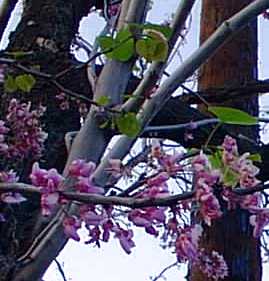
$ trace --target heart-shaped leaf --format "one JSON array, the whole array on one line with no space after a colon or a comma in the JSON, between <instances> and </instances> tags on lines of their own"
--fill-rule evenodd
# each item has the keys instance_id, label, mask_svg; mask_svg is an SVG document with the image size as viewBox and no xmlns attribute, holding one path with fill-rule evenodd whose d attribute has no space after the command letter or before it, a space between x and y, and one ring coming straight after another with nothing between
<instances>
[{"instance_id":1,"label":"heart-shaped leaf","mask_svg":"<svg viewBox=\"0 0 269 281\"><path fill-rule=\"evenodd\" d=\"M258 124L258 119L255 117L248 114L248 113L235 108L226 107L218 106L210 106L212 107L208 107L208 111L212 113L217 116L218 120L219 118L221 122L228 124L243 125L254 125Z\"/></svg>"}]
</instances>

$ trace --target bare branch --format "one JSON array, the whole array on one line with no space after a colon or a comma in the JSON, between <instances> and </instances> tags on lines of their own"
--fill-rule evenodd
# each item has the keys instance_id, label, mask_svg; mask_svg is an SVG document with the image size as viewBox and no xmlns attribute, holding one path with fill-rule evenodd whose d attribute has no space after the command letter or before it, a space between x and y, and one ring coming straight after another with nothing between
<instances>
[{"instance_id":1,"label":"bare branch","mask_svg":"<svg viewBox=\"0 0 269 281\"><path fill-rule=\"evenodd\" d=\"M94 194L82 193L65 191L60 194L66 198L66 199L82 203L89 204L95 204L121 206L132 208L139 208L157 206L171 206L177 204L178 201L190 199L194 194L194 192L188 192L180 194L174 195L158 198L138 198L128 197L110 196L106 196ZM20 192L26 194L41 194L40 189L24 184L18 183L6 184L0 183L0 188L1 192Z\"/></svg>"}]
</instances>

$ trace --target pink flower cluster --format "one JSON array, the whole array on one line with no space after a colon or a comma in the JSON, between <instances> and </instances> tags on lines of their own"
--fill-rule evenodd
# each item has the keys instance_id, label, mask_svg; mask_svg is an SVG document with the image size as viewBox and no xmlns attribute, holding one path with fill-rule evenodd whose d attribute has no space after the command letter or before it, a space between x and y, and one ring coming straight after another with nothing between
<instances>
[{"instance_id":1,"label":"pink flower cluster","mask_svg":"<svg viewBox=\"0 0 269 281\"><path fill-rule=\"evenodd\" d=\"M140 227L144 227L146 232L151 235L158 236L158 232L154 226L156 224L164 224L166 219L165 211L167 209L165 208L149 207L147 208L139 209L135 209L129 212L128 219L136 226Z\"/></svg>"},{"instance_id":2,"label":"pink flower cluster","mask_svg":"<svg viewBox=\"0 0 269 281\"><path fill-rule=\"evenodd\" d=\"M163 241L169 246L174 248L178 261L183 262L190 261L196 265L210 278L214 280L224 279L228 274L227 265L222 255L215 251L208 253L203 249L199 249L199 240L202 234L202 228L200 224L188 225L182 216L184 210L190 209L188 200L170 208L158 207L159 206L139 208L131 210L116 208L112 206L91 205L81 204L79 208L78 216L66 216L63 223L64 231L67 236L77 241L81 240L77 231L84 225L88 231L89 239L85 244L96 244L99 248L102 242L108 242L113 235L118 240L120 245L126 253L130 254L135 245L133 240L134 234L130 224L143 228L145 232L156 237L159 236L160 227L164 227ZM250 222L253 226L253 236L260 237L263 227L269 223L269 210L260 208L261 199L258 193L242 196L236 195L232 190L238 186L247 189L255 187L259 182L256 177L259 170L253 163L249 154L239 155L236 141L227 135L219 152L218 164L214 163L211 156L208 156L202 152L193 158L191 164L194 175L194 187L195 195L191 202L196 202L198 213L204 222L210 226L213 220L219 218L222 214L220 202L227 203L228 208L232 209L238 207L246 209L251 213ZM181 154L169 155L164 152L159 145L154 145L151 152L151 175L144 179L139 189L131 193L134 198L139 199L149 198L154 199L170 195L167 180L182 172L184 167L180 164ZM38 163L34 163L30 177L34 186L38 187L41 192L41 205L43 215L49 216L58 204L64 204L68 201L64 197L64 178L54 169L46 170L39 167ZM96 168L95 163L79 159L72 162L69 168L69 176L74 179L73 189L79 193L96 194L105 194L104 189L96 185L93 175ZM108 171L116 178L125 175L129 176L131 171L126 171L120 160L111 160ZM1 200L10 203L19 202L23 198L17 198L18 194L12 193L1 194ZM0 173L0 180L6 182L13 182L17 180L15 174L11 171L7 173ZM0 135L3 139L9 131L4 122L0 123ZM227 171L231 173L233 182L227 181ZM14 107L11 112L20 110L20 105Z\"/></svg>"},{"instance_id":3,"label":"pink flower cluster","mask_svg":"<svg viewBox=\"0 0 269 281\"><path fill-rule=\"evenodd\" d=\"M221 255L217 252L213 250L210 254L207 254L204 249L200 249L198 257L198 261L197 264L202 272L214 280L224 279L224 278L228 276L228 267L222 255Z\"/></svg>"},{"instance_id":4,"label":"pink flower cluster","mask_svg":"<svg viewBox=\"0 0 269 281\"><path fill-rule=\"evenodd\" d=\"M62 189L62 184L64 179L57 171L56 169L45 170L40 168L38 162L34 163L30 177L31 180L33 185L39 188L42 194L41 197L41 202L42 214L45 216L49 216L56 207L57 205L60 201L60 194L59 192L64 190Z\"/></svg>"},{"instance_id":5,"label":"pink flower cluster","mask_svg":"<svg viewBox=\"0 0 269 281\"><path fill-rule=\"evenodd\" d=\"M7 154L8 150L8 146L6 142L6 138L8 131L9 133L9 127L8 129L5 125L5 122L1 120L0 121L0 153L4 154L5 155Z\"/></svg>"},{"instance_id":6,"label":"pink flower cluster","mask_svg":"<svg viewBox=\"0 0 269 281\"><path fill-rule=\"evenodd\" d=\"M182 154L180 153L174 153L173 155L169 155L165 153L162 151L159 143L157 143L152 146L152 150L151 153L152 157L157 159L159 165L159 169L160 171L164 171L170 176L175 174L178 172L183 170L182 166L178 163L181 159L182 158Z\"/></svg>"},{"instance_id":7,"label":"pink flower cluster","mask_svg":"<svg viewBox=\"0 0 269 281\"><path fill-rule=\"evenodd\" d=\"M238 182L241 188L252 188L258 185L260 182L256 177L259 172L259 170L253 163L249 158L250 154L245 152L241 157L238 153L237 145L234 139L228 136L226 136L222 145L223 149L223 162L238 175ZM228 203L228 208L233 209L237 207L235 206L240 206L241 208L246 209L252 214L250 218L250 222L253 227L253 236L257 238L261 236L263 228L269 223L269 213L268 209L261 208L261 196L259 193L255 193L244 196L238 196L231 192L228 186L223 192L223 197Z\"/></svg>"},{"instance_id":8,"label":"pink flower cluster","mask_svg":"<svg viewBox=\"0 0 269 281\"><path fill-rule=\"evenodd\" d=\"M239 156L237 145L235 140L229 136L226 136L222 145L223 151L223 161L224 165L228 166L230 169L238 175L240 187L245 188L250 188L254 187L261 182L257 180L256 176L259 172L259 169L254 165L253 164L252 160L249 159L250 154L249 153L245 153L241 156Z\"/></svg>"},{"instance_id":9,"label":"pink flower cluster","mask_svg":"<svg viewBox=\"0 0 269 281\"><path fill-rule=\"evenodd\" d=\"M198 266L203 273L214 280L224 279L228 274L228 268L226 263L222 255L215 251L210 254L206 254L204 249L199 249L199 241L202 234L203 228L198 224L194 224L196 225L186 227L178 231L178 235L176 239L175 245L177 258L178 258L179 262L184 262L189 261Z\"/></svg>"},{"instance_id":10,"label":"pink flower cluster","mask_svg":"<svg viewBox=\"0 0 269 281\"><path fill-rule=\"evenodd\" d=\"M10 204L18 204L22 202L26 201L26 198L21 195L20 193L14 192L6 192L0 194L0 201ZM17 177L16 173L12 170L11 170L7 172L4 171L0 172L0 181L6 183L13 183L17 182L19 178Z\"/></svg>"},{"instance_id":11,"label":"pink flower cluster","mask_svg":"<svg viewBox=\"0 0 269 281\"><path fill-rule=\"evenodd\" d=\"M201 216L207 225L211 225L211 220L221 217L222 214L219 202L217 198L214 194L214 186L218 183L220 176L219 170L212 170L210 164L206 155L201 152L199 156L194 157L192 164L195 172L195 188L196 192L195 194L195 198L199 206L199 211Z\"/></svg>"},{"instance_id":12,"label":"pink flower cluster","mask_svg":"<svg viewBox=\"0 0 269 281\"><path fill-rule=\"evenodd\" d=\"M186 227L184 228L179 231L175 244L176 252L177 257L180 262L192 261L196 261L197 263L199 246L198 243L200 238L202 234L202 228L199 224L195 224L197 225Z\"/></svg>"},{"instance_id":13,"label":"pink flower cluster","mask_svg":"<svg viewBox=\"0 0 269 281\"><path fill-rule=\"evenodd\" d=\"M104 189L95 185L93 181L92 175L96 167L95 163L91 162L87 162L84 160L79 160L74 160L71 164L69 168L69 175L75 178L76 180L75 187L78 192L85 193L103 194L104 193Z\"/></svg>"},{"instance_id":14,"label":"pink flower cluster","mask_svg":"<svg viewBox=\"0 0 269 281\"><path fill-rule=\"evenodd\" d=\"M86 228L88 229L89 239L85 244L91 244L93 243L99 247L101 246L100 242L107 242L110 240L111 234L114 234L114 237L118 239L121 246L124 251L128 254L130 254L132 249L135 245L134 241L132 240L133 236L133 231L130 229L125 229L120 226L116 221L112 214L113 208L111 207L105 207L90 205L81 205L79 213L80 217L78 218L73 216L71 217L66 217L64 221L64 230L66 235L75 240L79 242L80 238L77 232L81 226L82 222L84 222Z\"/></svg>"},{"instance_id":15,"label":"pink flower cluster","mask_svg":"<svg viewBox=\"0 0 269 281\"><path fill-rule=\"evenodd\" d=\"M21 103L15 99L12 99L9 104L7 116L6 115L7 124L10 129L8 139L8 157L12 157L23 158L27 157L31 154L37 160L41 155L43 148L44 142L47 138L47 134L42 130L40 122L40 117L44 114L45 108L40 106L35 110L31 110L31 103Z\"/></svg>"}]
</instances>

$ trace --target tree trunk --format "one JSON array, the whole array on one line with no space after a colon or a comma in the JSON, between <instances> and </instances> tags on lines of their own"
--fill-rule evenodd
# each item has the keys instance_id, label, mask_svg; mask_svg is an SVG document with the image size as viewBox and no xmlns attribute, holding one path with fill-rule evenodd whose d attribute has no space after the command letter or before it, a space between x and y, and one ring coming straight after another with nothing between
<instances>
[{"instance_id":1,"label":"tree trunk","mask_svg":"<svg viewBox=\"0 0 269 281\"><path fill-rule=\"evenodd\" d=\"M200 246L208 251L215 250L223 254L229 268L229 275L224 281L261 281L261 265L260 246L259 241L252 237L252 228L249 223L249 213L240 209L232 211L224 210L224 214L222 218L215 221L211 227L204 226L204 231ZM255 20L233 38L220 49L201 69L199 77L199 90L207 90L214 87L231 86L240 86L257 79L257 24ZM252 1L248 0L228 1L224 0L203 0L201 20L201 32L200 39L201 43L226 19L241 9ZM252 97L243 99L229 101L220 105L238 108L254 115L258 114L258 102L257 97ZM257 128L233 126L228 129L237 134L242 134L256 141L258 133ZM200 272L198 268L194 265L191 271L191 281L197 281L208 280L208 278ZM240 144L240 151L253 150L250 143L244 145ZM203 105L200 109L205 113L206 109Z\"/></svg>"},{"instance_id":2,"label":"tree trunk","mask_svg":"<svg viewBox=\"0 0 269 281\"><path fill-rule=\"evenodd\" d=\"M7 49L9 52L16 51L32 52L32 55L24 59L23 63L29 66L38 65L41 71L46 73L55 74L77 63L70 54L70 47L72 40L77 32L81 18L87 15L90 9L97 1L81 0L72 0L68 1L60 0L24 0L24 9L22 18L15 32L11 33L9 45ZM0 281L13 280L13 272L20 266L15 260L25 252L31 244L35 236L41 229L36 224L40 215L39 198L30 197L26 202L19 205L7 206L1 202L0 206L0 210L6 218L6 222L0 224ZM78 130L80 126L80 117L77 109L71 107L70 110L62 111L56 103L55 98L59 91L47 81L38 79L37 83L31 93L25 96L19 96L20 100L31 101L33 105L39 103L47 107L45 119L45 131L50 133L49 134L41 165L47 168L54 167L61 171L65 165L66 159L66 150L64 142L64 137L67 132L71 131ZM87 80L86 69L78 71L72 71L60 81L66 88L82 93L86 96L91 94ZM1 95L1 114L3 115L11 95ZM44 41L50 42L54 49L51 49L39 44L40 39ZM32 159L27 159L27 163L23 163L30 168L33 161ZM29 168L24 175L22 180L28 181Z\"/></svg>"}]
</instances>

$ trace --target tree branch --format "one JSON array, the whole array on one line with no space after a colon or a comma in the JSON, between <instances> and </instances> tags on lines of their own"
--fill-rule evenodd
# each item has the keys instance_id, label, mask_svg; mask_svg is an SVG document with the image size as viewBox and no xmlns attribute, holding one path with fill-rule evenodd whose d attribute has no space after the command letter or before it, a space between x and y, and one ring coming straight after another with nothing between
<instances>
[{"instance_id":1,"label":"tree branch","mask_svg":"<svg viewBox=\"0 0 269 281\"><path fill-rule=\"evenodd\" d=\"M2 5L0 7L0 42L4 32L7 25L12 12L14 9L18 0L4 0L2 3Z\"/></svg>"}]
</instances>

